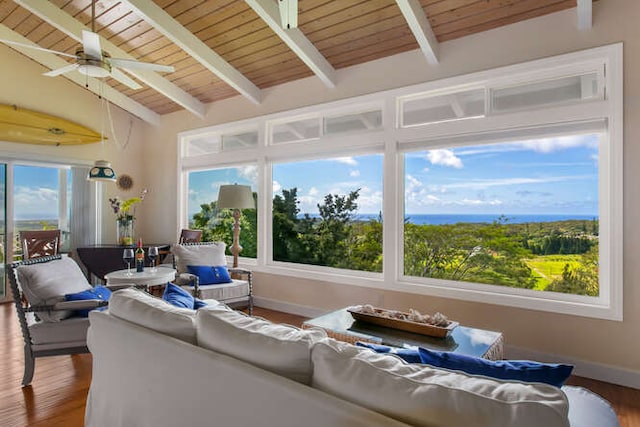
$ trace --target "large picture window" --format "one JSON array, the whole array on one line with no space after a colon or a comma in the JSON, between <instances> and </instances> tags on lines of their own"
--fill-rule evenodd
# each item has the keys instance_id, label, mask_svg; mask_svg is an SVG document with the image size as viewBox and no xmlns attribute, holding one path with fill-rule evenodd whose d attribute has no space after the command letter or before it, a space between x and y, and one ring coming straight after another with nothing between
<instances>
[{"instance_id":1,"label":"large picture window","mask_svg":"<svg viewBox=\"0 0 640 427\"><path fill-rule=\"evenodd\" d=\"M179 211L184 225L229 232L213 205L219 183L250 183L260 194L255 222L242 224L246 257L256 257L251 268L267 273L315 279L319 281L428 295L615 320L622 320L623 198L622 148L622 45L618 44L293 110L181 133L181 173L189 176ZM253 171L254 181L244 180L244 169ZM224 145L225 136L235 136L233 147ZM222 241L230 237L215 234Z\"/></svg>"},{"instance_id":2,"label":"large picture window","mask_svg":"<svg viewBox=\"0 0 640 427\"><path fill-rule=\"evenodd\" d=\"M273 202L272 227L273 260L338 268L376 272L382 272L382 155L367 155L273 164Z\"/></svg>"},{"instance_id":3,"label":"large picture window","mask_svg":"<svg viewBox=\"0 0 640 427\"><path fill-rule=\"evenodd\" d=\"M598 296L599 232L598 164L599 136L593 134L437 149L405 153L404 274L408 276L481 283L534 290Z\"/></svg>"}]
</instances>

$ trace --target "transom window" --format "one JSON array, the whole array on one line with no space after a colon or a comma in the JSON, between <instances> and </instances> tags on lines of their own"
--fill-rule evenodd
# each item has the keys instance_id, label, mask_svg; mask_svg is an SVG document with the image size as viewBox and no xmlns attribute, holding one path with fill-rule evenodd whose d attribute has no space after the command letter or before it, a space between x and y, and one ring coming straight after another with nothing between
<instances>
[{"instance_id":1,"label":"transom window","mask_svg":"<svg viewBox=\"0 0 640 427\"><path fill-rule=\"evenodd\" d=\"M297 275L321 280L490 303L618 320L622 317L622 51L619 44L301 109L188 132L180 136L182 147L181 172L190 182L183 195L183 225L194 225L193 184L203 169L222 171L240 167L254 167L259 214L255 222L254 232L257 250L253 268L275 274ZM214 201L215 182L224 181L209 175L211 200L201 199L205 204ZM226 148L224 135L245 135ZM206 139L215 149L206 149Z\"/></svg>"}]
</instances>

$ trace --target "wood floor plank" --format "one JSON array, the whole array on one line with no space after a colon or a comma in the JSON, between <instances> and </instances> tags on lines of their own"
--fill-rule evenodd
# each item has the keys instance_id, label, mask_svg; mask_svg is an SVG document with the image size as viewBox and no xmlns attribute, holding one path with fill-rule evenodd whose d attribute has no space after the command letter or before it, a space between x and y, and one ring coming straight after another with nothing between
<instances>
[{"instance_id":1,"label":"wood floor plank","mask_svg":"<svg viewBox=\"0 0 640 427\"><path fill-rule=\"evenodd\" d=\"M59 426L70 427L83 426L85 405L91 378L91 354L37 358L33 383L28 387L21 387L23 371L23 356L22 339L13 304L0 304L0 356L3 362L0 374L0 424L4 427L22 427L27 426L44 427ZM571 377L568 383L585 387L593 391L612 403L618 415L621 427L640 427L640 390L625 387L580 377ZM276 322L299 326L306 318L291 314L256 307L253 314Z\"/></svg>"}]
</instances>

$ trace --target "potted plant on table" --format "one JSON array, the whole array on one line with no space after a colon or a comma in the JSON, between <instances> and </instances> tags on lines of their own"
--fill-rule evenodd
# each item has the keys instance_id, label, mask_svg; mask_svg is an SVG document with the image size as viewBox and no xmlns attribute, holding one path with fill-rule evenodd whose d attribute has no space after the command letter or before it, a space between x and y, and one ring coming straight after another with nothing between
<instances>
[{"instance_id":1,"label":"potted plant on table","mask_svg":"<svg viewBox=\"0 0 640 427\"><path fill-rule=\"evenodd\" d=\"M116 214L117 228L117 243L121 245L134 245L135 205L142 202L147 192L147 189L143 189L140 196L131 198L121 201L119 197L110 198L109 200L112 210Z\"/></svg>"}]
</instances>

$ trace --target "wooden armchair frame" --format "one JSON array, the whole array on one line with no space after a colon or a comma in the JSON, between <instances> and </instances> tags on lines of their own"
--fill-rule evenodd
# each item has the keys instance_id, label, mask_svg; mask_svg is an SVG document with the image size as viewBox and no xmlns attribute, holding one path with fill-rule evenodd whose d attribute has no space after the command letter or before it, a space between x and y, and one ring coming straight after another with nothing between
<instances>
[{"instance_id":1,"label":"wooden armchair frame","mask_svg":"<svg viewBox=\"0 0 640 427\"><path fill-rule=\"evenodd\" d=\"M59 311L91 309L107 305L107 301L96 300L60 302L53 305L31 305L24 296L18 277L17 269L21 266L45 263L62 259L61 254L26 260L10 264L8 274L14 302L24 341L24 353L25 365L22 386L30 385L33 377L35 365L35 358L49 356L89 353L86 343L79 345L70 346L61 345L57 347L53 344L45 345L38 349L34 342L30 328L37 319L36 312L51 311ZM34 317L30 323L28 317ZM66 322L63 320L57 323ZM86 321L88 327L88 318Z\"/></svg>"},{"instance_id":2,"label":"wooden armchair frame","mask_svg":"<svg viewBox=\"0 0 640 427\"><path fill-rule=\"evenodd\" d=\"M22 254L23 260L40 257L56 255L60 252L61 236L61 232L58 228L54 230L40 230L20 231L20 239L22 250Z\"/></svg>"}]
</instances>

